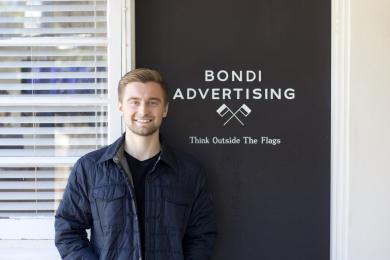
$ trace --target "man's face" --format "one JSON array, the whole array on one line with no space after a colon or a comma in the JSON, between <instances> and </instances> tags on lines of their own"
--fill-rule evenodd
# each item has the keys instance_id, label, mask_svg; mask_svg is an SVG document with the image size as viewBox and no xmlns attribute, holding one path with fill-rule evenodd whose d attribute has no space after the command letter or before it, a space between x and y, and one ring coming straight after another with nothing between
<instances>
[{"instance_id":1,"label":"man's face","mask_svg":"<svg viewBox=\"0 0 390 260\"><path fill-rule=\"evenodd\" d=\"M163 118L166 117L168 109L168 103L164 98L164 93L161 86L157 83L153 82L141 83L143 82L132 82L127 84L123 92L123 96L119 102L119 110L121 111L128 130L140 136L149 136L158 133Z\"/></svg>"}]
</instances>

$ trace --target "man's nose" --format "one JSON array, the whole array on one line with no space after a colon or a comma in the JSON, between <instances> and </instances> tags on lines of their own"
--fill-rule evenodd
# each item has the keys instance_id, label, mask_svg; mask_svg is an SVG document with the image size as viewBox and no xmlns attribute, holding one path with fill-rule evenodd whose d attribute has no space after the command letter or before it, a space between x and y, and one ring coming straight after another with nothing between
<instances>
[{"instance_id":1,"label":"man's nose","mask_svg":"<svg viewBox=\"0 0 390 260\"><path fill-rule=\"evenodd\" d=\"M138 113L143 116L146 115L147 115L148 111L148 107L146 103L147 102L141 102L141 103L138 109Z\"/></svg>"}]
</instances>

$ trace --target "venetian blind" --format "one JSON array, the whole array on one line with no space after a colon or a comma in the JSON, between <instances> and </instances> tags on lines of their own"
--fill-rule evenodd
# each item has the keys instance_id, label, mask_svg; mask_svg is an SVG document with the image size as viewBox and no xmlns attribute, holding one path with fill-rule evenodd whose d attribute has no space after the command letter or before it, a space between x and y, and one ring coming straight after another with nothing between
<instances>
[{"instance_id":1,"label":"venetian blind","mask_svg":"<svg viewBox=\"0 0 390 260\"><path fill-rule=\"evenodd\" d=\"M108 125L107 112L108 103L107 98L107 1L99 1L54 0L6 1L2 0L0 4L0 217L35 216L53 215L61 198L71 168L76 159L84 154L107 144Z\"/></svg>"}]
</instances>

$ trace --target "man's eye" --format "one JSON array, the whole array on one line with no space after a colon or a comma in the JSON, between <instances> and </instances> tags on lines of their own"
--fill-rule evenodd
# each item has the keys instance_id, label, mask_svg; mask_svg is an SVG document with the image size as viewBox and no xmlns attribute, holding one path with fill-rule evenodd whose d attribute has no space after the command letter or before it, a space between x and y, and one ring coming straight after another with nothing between
<instances>
[{"instance_id":1,"label":"man's eye","mask_svg":"<svg viewBox=\"0 0 390 260\"><path fill-rule=\"evenodd\" d=\"M149 104L153 106L155 106L159 104L158 101L149 101Z\"/></svg>"},{"instance_id":2,"label":"man's eye","mask_svg":"<svg viewBox=\"0 0 390 260\"><path fill-rule=\"evenodd\" d=\"M135 100L130 100L129 104L130 102L130 105L138 105L139 103L139 101Z\"/></svg>"}]
</instances>

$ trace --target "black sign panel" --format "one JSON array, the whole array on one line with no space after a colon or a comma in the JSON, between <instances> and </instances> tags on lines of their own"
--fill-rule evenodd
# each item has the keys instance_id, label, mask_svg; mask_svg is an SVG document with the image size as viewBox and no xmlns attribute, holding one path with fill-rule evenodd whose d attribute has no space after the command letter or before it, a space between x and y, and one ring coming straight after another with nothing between
<instances>
[{"instance_id":1,"label":"black sign panel","mask_svg":"<svg viewBox=\"0 0 390 260\"><path fill-rule=\"evenodd\" d=\"M213 259L329 260L330 242L330 138L331 0L231 0L195 1L167 0L161 1L144 0L136 2L136 66L155 68L163 73L171 89L170 110L161 130L172 145L194 155L202 161L207 171L217 216L219 235Z\"/></svg>"}]
</instances>

